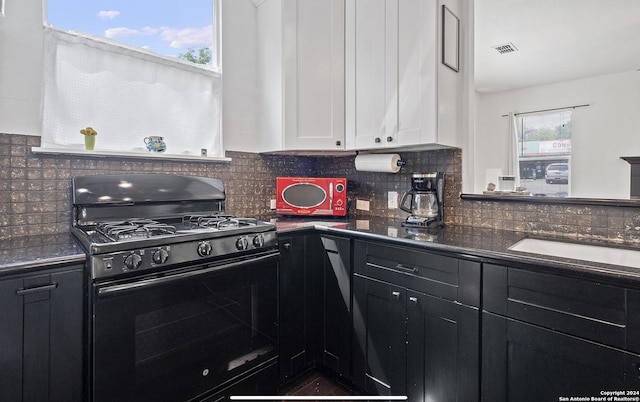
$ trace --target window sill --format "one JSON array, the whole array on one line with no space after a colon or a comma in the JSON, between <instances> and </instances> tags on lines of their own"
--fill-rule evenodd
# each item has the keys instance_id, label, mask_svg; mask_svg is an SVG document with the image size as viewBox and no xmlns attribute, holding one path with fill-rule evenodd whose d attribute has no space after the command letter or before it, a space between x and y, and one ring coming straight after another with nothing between
<instances>
[{"instance_id":1,"label":"window sill","mask_svg":"<svg viewBox=\"0 0 640 402\"><path fill-rule=\"evenodd\" d=\"M113 157L139 159L174 161L186 161L210 163L227 163L231 161L231 158L223 157L208 157L189 155L182 155L158 153L149 153L118 151L103 151L95 150L91 151L87 150L59 148L54 148L32 147L31 150L33 154L52 155L66 155L88 157L104 157L102 158Z\"/></svg>"}]
</instances>

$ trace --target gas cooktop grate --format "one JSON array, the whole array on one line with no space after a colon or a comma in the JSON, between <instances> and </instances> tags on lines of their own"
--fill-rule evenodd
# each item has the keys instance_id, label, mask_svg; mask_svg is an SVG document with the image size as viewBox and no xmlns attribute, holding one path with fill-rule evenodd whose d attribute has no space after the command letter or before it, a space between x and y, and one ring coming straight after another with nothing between
<instances>
[{"instance_id":1,"label":"gas cooktop grate","mask_svg":"<svg viewBox=\"0 0 640 402\"><path fill-rule=\"evenodd\" d=\"M119 241L129 239L147 238L162 235L172 235L176 233L176 228L174 226L147 219L141 219L139 220L117 221L104 222L96 224L96 230L113 241Z\"/></svg>"},{"instance_id":2,"label":"gas cooktop grate","mask_svg":"<svg viewBox=\"0 0 640 402\"><path fill-rule=\"evenodd\" d=\"M221 230L225 229L252 226L257 226L258 222L257 219L251 218L241 218L230 215L222 214L216 214L212 215L195 215L185 216L183 219L183 225L199 228L209 228Z\"/></svg>"}]
</instances>

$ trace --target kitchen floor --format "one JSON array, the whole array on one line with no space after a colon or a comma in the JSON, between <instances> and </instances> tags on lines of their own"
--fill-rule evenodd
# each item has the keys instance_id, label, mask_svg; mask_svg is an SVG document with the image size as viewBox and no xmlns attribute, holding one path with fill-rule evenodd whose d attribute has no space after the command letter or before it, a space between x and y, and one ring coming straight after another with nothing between
<instances>
[{"instance_id":1,"label":"kitchen floor","mask_svg":"<svg viewBox=\"0 0 640 402\"><path fill-rule=\"evenodd\" d=\"M285 395L292 396L342 396L357 395L335 381L319 372L313 371L305 375L293 384L285 391Z\"/></svg>"}]
</instances>

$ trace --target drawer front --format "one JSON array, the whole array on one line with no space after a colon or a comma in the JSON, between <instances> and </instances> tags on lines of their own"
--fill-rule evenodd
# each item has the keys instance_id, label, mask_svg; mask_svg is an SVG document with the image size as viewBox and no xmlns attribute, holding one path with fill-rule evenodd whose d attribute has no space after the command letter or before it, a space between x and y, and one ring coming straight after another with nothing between
<instances>
[{"instance_id":1,"label":"drawer front","mask_svg":"<svg viewBox=\"0 0 640 402\"><path fill-rule=\"evenodd\" d=\"M595 282L489 264L483 266L483 309L487 311L538 325L568 334L622 348L626 348L627 318L626 289L602 284Z\"/></svg>"},{"instance_id":2,"label":"drawer front","mask_svg":"<svg viewBox=\"0 0 640 402\"><path fill-rule=\"evenodd\" d=\"M372 242L356 241L354 247L354 271L361 275L396 284L404 287L448 300L456 301L470 306L479 307L480 281L480 263L455 258L431 253L421 250Z\"/></svg>"}]
</instances>

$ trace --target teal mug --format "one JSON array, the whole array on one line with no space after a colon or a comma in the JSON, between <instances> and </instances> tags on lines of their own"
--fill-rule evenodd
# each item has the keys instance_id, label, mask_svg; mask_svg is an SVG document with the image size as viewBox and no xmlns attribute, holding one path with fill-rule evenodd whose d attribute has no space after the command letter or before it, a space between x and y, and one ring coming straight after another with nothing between
<instances>
[{"instance_id":1,"label":"teal mug","mask_svg":"<svg viewBox=\"0 0 640 402\"><path fill-rule=\"evenodd\" d=\"M160 153L165 151L166 149L166 143L164 142L164 138L160 136L150 136L144 138L144 142L147 148L150 152L156 152Z\"/></svg>"}]
</instances>

